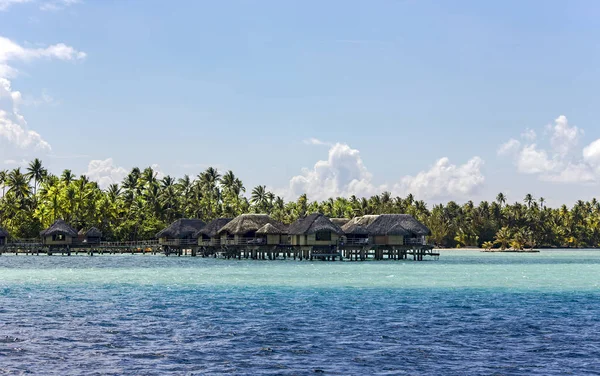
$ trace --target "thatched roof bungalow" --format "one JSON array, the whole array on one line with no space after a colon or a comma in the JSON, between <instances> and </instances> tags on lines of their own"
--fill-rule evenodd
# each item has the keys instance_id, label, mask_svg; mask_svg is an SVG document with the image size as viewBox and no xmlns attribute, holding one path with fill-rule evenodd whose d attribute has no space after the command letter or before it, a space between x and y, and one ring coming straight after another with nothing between
<instances>
[{"instance_id":1,"label":"thatched roof bungalow","mask_svg":"<svg viewBox=\"0 0 600 376\"><path fill-rule=\"evenodd\" d=\"M220 244L219 230L227 224L233 219L230 218L218 218L213 220L208 223L201 229L196 232L193 237L198 239L198 244L206 246L216 246Z\"/></svg>"},{"instance_id":2,"label":"thatched roof bungalow","mask_svg":"<svg viewBox=\"0 0 600 376\"><path fill-rule=\"evenodd\" d=\"M193 240L195 244L195 239L194 234L205 226L205 223L199 219L178 219L167 227L156 234L156 236L159 240L159 244L170 245L176 245L188 243Z\"/></svg>"},{"instance_id":3,"label":"thatched roof bungalow","mask_svg":"<svg viewBox=\"0 0 600 376\"><path fill-rule=\"evenodd\" d=\"M291 237L291 244L301 246L317 246L336 245L339 239L344 233L342 229L321 213L315 213L299 219L288 227L288 232Z\"/></svg>"},{"instance_id":4,"label":"thatched roof bungalow","mask_svg":"<svg viewBox=\"0 0 600 376\"><path fill-rule=\"evenodd\" d=\"M287 226L281 223L277 223L275 224L271 223L267 223L256 231L256 237L264 239L263 243L267 245L279 245L288 243L288 231Z\"/></svg>"},{"instance_id":5,"label":"thatched roof bungalow","mask_svg":"<svg viewBox=\"0 0 600 376\"><path fill-rule=\"evenodd\" d=\"M341 227L346 237L346 244L351 245L364 245L369 243L369 235L368 226L376 220L380 215L365 215L360 217L356 217L352 219L347 223Z\"/></svg>"},{"instance_id":6,"label":"thatched roof bungalow","mask_svg":"<svg viewBox=\"0 0 600 376\"><path fill-rule=\"evenodd\" d=\"M406 214L386 214L377 216L367 227L368 234L373 244L380 245L394 245L417 244L425 244L425 237L430 234L430 230L423 224L410 215Z\"/></svg>"},{"instance_id":7,"label":"thatched roof bungalow","mask_svg":"<svg viewBox=\"0 0 600 376\"><path fill-rule=\"evenodd\" d=\"M76 230L74 229L62 219L58 219L50 227L40 233L42 240L42 244L53 245L69 245L73 244L73 239L76 239L78 234Z\"/></svg>"},{"instance_id":8,"label":"thatched roof bungalow","mask_svg":"<svg viewBox=\"0 0 600 376\"><path fill-rule=\"evenodd\" d=\"M263 214L242 214L232 220L220 229L218 233L221 237L221 244L226 245L236 244L238 245L247 244L256 238L256 232L264 226L269 223L275 226L279 223L267 215Z\"/></svg>"},{"instance_id":9,"label":"thatched roof bungalow","mask_svg":"<svg viewBox=\"0 0 600 376\"><path fill-rule=\"evenodd\" d=\"M101 240L102 236L102 231L95 227L91 227L91 228L87 230L84 234L84 242L88 244L99 244Z\"/></svg>"},{"instance_id":10,"label":"thatched roof bungalow","mask_svg":"<svg viewBox=\"0 0 600 376\"><path fill-rule=\"evenodd\" d=\"M9 235L7 231L1 227L0 228L0 246L3 245L4 245L8 242L7 241Z\"/></svg>"}]
</instances>

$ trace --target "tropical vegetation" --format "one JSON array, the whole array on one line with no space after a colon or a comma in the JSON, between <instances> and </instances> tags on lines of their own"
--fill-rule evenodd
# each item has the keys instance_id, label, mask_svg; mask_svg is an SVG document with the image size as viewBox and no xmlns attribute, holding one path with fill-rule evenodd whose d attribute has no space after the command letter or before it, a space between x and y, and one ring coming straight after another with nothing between
<instances>
[{"instance_id":1,"label":"tropical vegetation","mask_svg":"<svg viewBox=\"0 0 600 376\"><path fill-rule=\"evenodd\" d=\"M304 194L294 201L287 201L271 192L263 185L255 187L248 193L242 181L231 170L223 174L211 167L194 177L186 175L178 179L168 176L161 177L151 168L133 168L120 184L112 184L104 189L84 175L78 177L70 170L65 170L58 176L48 172L39 159L34 159L26 169L17 168L9 171L0 171L0 225L7 230L13 238L32 238L57 219L64 219L77 229L95 226L102 230L105 238L111 240L137 240L151 238L169 223L178 218L198 218L208 221L218 217L234 217L243 213L266 213L287 224L311 212L320 212L331 217L352 217L370 214L403 213L411 214L431 229L430 242L446 247L475 246L522 249L528 247L595 247L600 245L600 201L578 201L571 209L564 205L559 208L547 207L544 198L536 199L528 193L523 201L508 204L506 196L501 192L493 202L482 201L477 205L470 201L460 205L454 201L429 207L424 201L415 199L410 193L407 197L394 197L389 191L370 197L333 197L321 202L312 201Z\"/></svg>"}]
</instances>

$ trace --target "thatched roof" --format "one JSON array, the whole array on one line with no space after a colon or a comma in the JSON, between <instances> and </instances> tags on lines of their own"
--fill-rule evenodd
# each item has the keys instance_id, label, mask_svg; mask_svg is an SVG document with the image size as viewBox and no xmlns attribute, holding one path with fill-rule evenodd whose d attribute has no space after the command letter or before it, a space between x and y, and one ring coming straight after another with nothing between
<instances>
[{"instance_id":1,"label":"thatched roof","mask_svg":"<svg viewBox=\"0 0 600 376\"><path fill-rule=\"evenodd\" d=\"M91 227L85 234L85 237L88 238L90 237L95 238L100 238L102 237L102 233L99 229L95 227Z\"/></svg>"},{"instance_id":2,"label":"thatched roof","mask_svg":"<svg viewBox=\"0 0 600 376\"><path fill-rule=\"evenodd\" d=\"M342 229L346 235L368 235L369 233L367 227L372 223L380 216L378 215L366 215L354 218L344 225L343 224Z\"/></svg>"},{"instance_id":3,"label":"thatched roof","mask_svg":"<svg viewBox=\"0 0 600 376\"><path fill-rule=\"evenodd\" d=\"M327 217L320 213L315 213L306 217L299 219L288 227L288 233L292 235L300 235L311 234L322 231L330 231L339 235L343 235L342 229L331 221Z\"/></svg>"},{"instance_id":4,"label":"thatched roof","mask_svg":"<svg viewBox=\"0 0 600 376\"><path fill-rule=\"evenodd\" d=\"M194 238L198 238L203 235L211 238L216 237L220 229L227 224L233 219L229 218L218 218L213 220L207 224L201 229L194 234Z\"/></svg>"},{"instance_id":5,"label":"thatched roof","mask_svg":"<svg viewBox=\"0 0 600 376\"><path fill-rule=\"evenodd\" d=\"M343 226L351 220L347 218L330 218L330 221L337 225L341 227Z\"/></svg>"},{"instance_id":6,"label":"thatched roof","mask_svg":"<svg viewBox=\"0 0 600 376\"><path fill-rule=\"evenodd\" d=\"M267 235L271 234L272 235L276 235L287 234L288 232L287 227L284 225L280 223L272 224L273 223L268 223L266 224L256 231L256 234Z\"/></svg>"},{"instance_id":7,"label":"thatched roof","mask_svg":"<svg viewBox=\"0 0 600 376\"><path fill-rule=\"evenodd\" d=\"M265 214L242 214L232 220L224 226L217 232L220 233L226 232L232 235L241 235L246 234L250 232L255 232L268 223L270 223L277 226L277 221Z\"/></svg>"},{"instance_id":8,"label":"thatched roof","mask_svg":"<svg viewBox=\"0 0 600 376\"><path fill-rule=\"evenodd\" d=\"M0 237L5 237L5 238L9 236L8 232L4 229L1 226L0 228Z\"/></svg>"},{"instance_id":9,"label":"thatched roof","mask_svg":"<svg viewBox=\"0 0 600 376\"><path fill-rule=\"evenodd\" d=\"M161 238L182 239L191 236L204 227L205 223L199 219L179 219L155 235L157 238Z\"/></svg>"},{"instance_id":10,"label":"thatched roof","mask_svg":"<svg viewBox=\"0 0 600 376\"><path fill-rule=\"evenodd\" d=\"M404 214L385 214L383 215L379 215L367 228L369 235L401 235L406 236L411 235L422 236L430 234L430 230L424 225L410 215Z\"/></svg>"},{"instance_id":11,"label":"thatched roof","mask_svg":"<svg viewBox=\"0 0 600 376\"><path fill-rule=\"evenodd\" d=\"M67 235L73 237L77 237L78 234L76 230L74 229L62 219L58 219L50 227L40 233L41 236L51 236L57 234L62 234Z\"/></svg>"}]
</instances>

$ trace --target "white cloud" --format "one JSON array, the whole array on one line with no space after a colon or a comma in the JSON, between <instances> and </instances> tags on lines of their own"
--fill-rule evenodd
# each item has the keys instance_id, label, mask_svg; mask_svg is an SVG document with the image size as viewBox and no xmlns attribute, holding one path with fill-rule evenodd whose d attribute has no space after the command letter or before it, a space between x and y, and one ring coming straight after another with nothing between
<instances>
[{"instance_id":1,"label":"white cloud","mask_svg":"<svg viewBox=\"0 0 600 376\"><path fill-rule=\"evenodd\" d=\"M518 140L514 139L510 139L510 140L500 146L497 152L499 156L500 155L512 155L516 153L520 149L521 145L521 144Z\"/></svg>"},{"instance_id":2,"label":"white cloud","mask_svg":"<svg viewBox=\"0 0 600 376\"><path fill-rule=\"evenodd\" d=\"M445 199L462 198L472 194L478 190L485 182L485 178L481 170L484 162L481 158L476 156L471 159L465 164L458 166L450 163L450 160L446 157L439 159L429 170L421 172L414 176L405 176L396 187L397 191L402 195L410 193L419 198L426 199Z\"/></svg>"},{"instance_id":3,"label":"white cloud","mask_svg":"<svg viewBox=\"0 0 600 376\"><path fill-rule=\"evenodd\" d=\"M302 141L307 145L326 146L333 146L333 144L328 142L322 141L316 138L310 138Z\"/></svg>"},{"instance_id":4,"label":"white cloud","mask_svg":"<svg viewBox=\"0 0 600 376\"><path fill-rule=\"evenodd\" d=\"M365 166L358 150L350 148L347 144L336 143L330 148L327 160L321 160L316 163L312 169L303 169L301 175L295 176L291 179L289 189L289 197L297 197L305 192L312 200L323 200L330 197L343 196L349 196L353 194L360 196L373 194L383 189L383 187L377 188L371 182L372 177Z\"/></svg>"},{"instance_id":5,"label":"white cloud","mask_svg":"<svg viewBox=\"0 0 600 376\"><path fill-rule=\"evenodd\" d=\"M561 156L565 156L577 146L579 138L584 132L575 126L570 127L566 116L562 115L555 119L555 124L547 126L551 132L551 144L554 151Z\"/></svg>"},{"instance_id":6,"label":"white cloud","mask_svg":"<svg viewBox=\"0 0 600 376\"><path fill-rule=\"evenodd\" d=\"M344 143L336 143L330 147L327 159L318 161L312 169L303 169L301 174L293 177L290 182L288 191L272 190L289 199L294 199L305 192L311 200L324 200L328 198L338 196L347 197L354 195L361 197L379 194L393 186L393 193L403 195L411 193L420 198L461 198L476 191L486 181L480 169L484 163L481 158L475 157L463 165L459 166L451 164L447 157L437 161L429 170L421 172L414 176L406 176L394 185L377 185L373 183L372 175L365 166L359 151Z\"/></svg>"},{"instance_id":7,"label":"white cloud","mask_svg":"<svg viewBox=\"0 0 600 376\"><path fill-rule=\"evenodd\" d=\"M518 155L517 160L517 167L519 172L527 174L537 174L552 171L555 167L554 163L548 158L546 151L537 149L536 144L532 144L524 147L523 148Z\"/></svg>"},{"instance_id":8,"label":"white cloud","mask_svg":"<svg viewBox=\"0 0 600 376\"><path fill-rule=\"evenodd\" d=\"M587 165L582 163L573 164L568 162L564 168L558 169L556 173L550 174L544 174L540 176L540 179L546 181L564 183L591 183L596 181L597 177L594 173L592 169Z\"/></svg>"},{"instance_id":9,"label":"white cloud","mask_svg":"<svg viewBox=\"0 0 600 376\"><path fill-rule=\"evenodd\" d=\"M84 173L90 180L97 181L100 187L104 189L108 187L111 184L116 184L121 182L127 174L127 170L124 168L119 166L115 166L112 157L104 160L93 160L89 162L87 171Z\"/></svg>"},{"instance_id":10,"label":"white cloud","mask_svg":"<svg viewBox=\"0 0 600 376\"><path fill-rule=\"evenodd\" d=\"M13 159L22 157L27 151L40 152L49 152L51 148L49 143L41 137L39 133L28 129L27 124L24 118L19 112L19 105L21 101L21 96L20 92L12 90L10 81L0 76L0 158L8 158Z\"/></svg>"},{"instance_id":11,"label":"white cloud","mask_svg":"<svg viewBox=\"0 0 600 376\"><path fill-rule=\"evenodd\" d=\"M49 1L43 2L40 6L40 10L45 11L56 11L77 4L81 3L81 1L79 0L52 0L54 1Z\"/></svg>"},{"instance_id":12,"label":"white cloud","mask_svg":"<svg viewBox=\"0 0 600 376\"><path fill-rule=\"evenodd\" d=\"M600 169L600 138L587 146L583 150L583 158L585 162L589 164L592 168Z\"/></svg>"},{"instance_id":13,"label":"white cloud","mask_svg":"<svg viewBox=\"0 0 600 376\"><path fill-rule=\"evenodd\" d=\"M528 141L533 141L537 138L537 134L536 133L533 129L527 128L521 135L522 138Z\"/></svg>"},{"instance_id":14,"label":"white cloud","mask_svg":"<svg viewBox=\"0 0 600 376\"><path fill-rule=\"evenodd\" d=\"M549 148L540 148L535 142L524 145L513 139L500 146L498 154L512 157L515 165L520 173L537 175L540 180L544 181L566 183L581 183L585 184L600 181L600 140L596 140L584 148L581 153L576 153L580 137L585 133L576 126L570 126L566 117L562 115L555 119L554 125L547 125L549 140L547 140ZM531 142L536 138L527 136L536 133L531 130L527 130L521 136Z\"/></svg>"},{"instance_id":15,"label":"white cloud","mask_svg":"<svg viewBox=\"0 0 600 376\"><path fill-rule=\"evenodd\" d=\"M6 38L0 36L0 159L20 159L50 152L51 148L50 144L36 131L29 129L27 122L20 112L19 107L24 102L21 93L12 89L10 78L19 72L9 64L16 61L31 61L35 59L48 58L63 60L76 60L85 58L85 53L78 51L71 47L61 43L46 47L26 48ZM43 101L53 100L45 92ZM10 3L4 1L5 5Z\"/></svg>"},{"instance_id":16,"label":"white cloud","mask_svg":"<svg viewBox=\"0 0 600 376\"><path fill-rule=\"evenodd\" d=\"M29 61L41 58L54 58L68 61L84 59L87 56L85 52L77 51L74 48L63 43L54 44L46 47L28 48L21 46L7 38L0 36L0 64L6 64L10 61Z\"/></svg>"},{"instance_id":17,"label":"white cloud","mask_svg":"<svg viewBox=\"0 0 600 376\"><path fill-rule=\"evenodd\" d=\"M15 4L21 4L30 2L32 0L0 0L0 11L4 11L6 10L11 6Z\"/></svg>"}]
</instances>

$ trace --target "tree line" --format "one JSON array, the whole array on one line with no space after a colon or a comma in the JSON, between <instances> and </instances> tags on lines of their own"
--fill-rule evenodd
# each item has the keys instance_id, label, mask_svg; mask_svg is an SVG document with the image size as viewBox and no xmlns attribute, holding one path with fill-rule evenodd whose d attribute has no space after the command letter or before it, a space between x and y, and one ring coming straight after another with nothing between
<instances>
[{"instance_id":1,"label":"tree line","mask_svg":"<svg viewBox=\"0 0 600 376\"><path fill-rule=\"evenodd\" d=\"M501 192L493 202L483 201L476 205L471 201L461 205L453 201L429 207L424 201L415 199L410 193L407 197L394 197L389 191L369 197L338 197L319 202L311 200L304 194L295 201L288 201L268 191L263 184L253 188L248 197L243 183L231 170L223 174L211 167L194 177L186 175L178 179L168 176L159 179L156 172L150 167L143 169L133 168L120 184L112 184L104 190L84 175L78 176L65 169L60 176L49 173L40 160L35 158L25 169L18 168L8 171L0 171L0 225L7 230L13 238L33 238L57 219L63 219L77 229L86 229L96 225L108 240L137 240L153 238L157 232L178 218L198 218L207 221L220 217L233 217L245 213L265 213L282 222L289 223L310 213L320 212L330 217L348 218L371 214L410 214L428 226L431 231L430 242L442 247L473 246L511 248L540 247L597 247L600 243L600 204L597 200L579 201L572 207L548 208L543 198L536 199L529 193L522 202L507 204L507 197Z\"/></svg>"}]
</instances>

